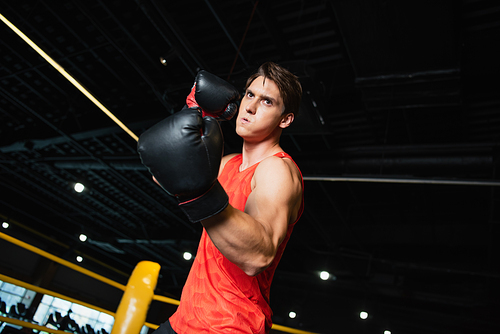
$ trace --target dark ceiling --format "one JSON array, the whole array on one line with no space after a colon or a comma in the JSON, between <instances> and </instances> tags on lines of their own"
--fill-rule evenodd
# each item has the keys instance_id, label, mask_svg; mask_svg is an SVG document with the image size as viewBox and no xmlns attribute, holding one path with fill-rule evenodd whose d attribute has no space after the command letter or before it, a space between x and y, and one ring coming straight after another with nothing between
<instances>
[{"instance_id":1,"label":"dark ceiling","mask_svg":"<svg viewBox=\"0 0 500 334\"><path fill-rule=\"evenodd\" d=\"M500 333L497 314L500 309L500 178L498 174L500 141L500 98L499 93L500 43L500 5L495 1L296 0L280 1L218 0L44 1L1 1L0 12L78 80L121 121L137 135L161 119L181 109L198 69L205 69L242 88L246 77L264 61L275 61L291 69L302 81L304 93L301 117L282 137L282 147L295 158L305 177L305 212L295 230L276 275L271 297L275 323L322 333L381 333L387 328L394 334L449 333ZM65 257L78 250L128 274L140 260L153 260L163 265L158 289L178 299L190 264L181 258L184 250L196 251L201 226L189 223L170 198L153 182L137 156L135 140L113 122L5 25L0 23L0 215L18 223L26 233L40 232L69 246ZM226 152L237 152L242 142L234 135L233 122L223 123ZM71 189L75 181L83 181L89 189L79 195ZM337 278L322 282L317 274L326 269ZM356 316L362 307L370 312L370 318L363 322ZM88 266L108 277L114 274L87 261ZM76 239L82 230L91 237L84 245ZM286 315L296 309L299 317L290 321ZM169 61L166 67L159 63L161 55ZM56 244L49 251L58 252Z\"/></svg>"}]
</instances>

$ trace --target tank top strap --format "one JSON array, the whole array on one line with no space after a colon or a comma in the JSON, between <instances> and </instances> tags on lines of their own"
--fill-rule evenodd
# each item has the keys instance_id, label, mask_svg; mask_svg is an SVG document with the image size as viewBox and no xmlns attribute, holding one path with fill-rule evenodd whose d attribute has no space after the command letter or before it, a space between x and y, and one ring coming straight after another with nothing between
<instances>
[{"instance_id":1,"label":"tank top strap","mask_svg":"<svg viewBox=\"0 0 500 334\"><path fill-rule=\"evenodd\" d=\"M233 157L226 162L226 164L232 163L230 164L237 163L239 160L240 164L242 159L242 154L240 154L242 153L238 154Z\"/></svg>"},{"instance_id":2,"label":"tank top strap","mask_svg":"<svg viewBox=\"0 0 500 334\"><path fill-rule=\"evenodd\" d=\"M274 156L282 158L288 158L292 160L293 160L290 155L285 152L279 152L275 154L274 155Z\"/></svg>"}]
</instances>

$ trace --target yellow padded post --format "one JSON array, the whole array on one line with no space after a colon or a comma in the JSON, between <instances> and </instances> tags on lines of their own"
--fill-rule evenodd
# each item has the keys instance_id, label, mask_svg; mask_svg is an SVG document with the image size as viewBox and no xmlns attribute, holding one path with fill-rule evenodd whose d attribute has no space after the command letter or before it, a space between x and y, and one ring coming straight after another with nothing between
<instances>
[{"instance_id":1,"label":"yellow padded post","mask_svg":"<svg viewBox=\"0 0 500 334\"><path fill-rule=\"evenodd\" d=\"M111 334L139 334L143 325L145 324L147 313L154 294L160 269L160 264L148 261L142 261L137 264L128 282L115 316L115 321L112 329Z\"/></svg>"}]
</instances>

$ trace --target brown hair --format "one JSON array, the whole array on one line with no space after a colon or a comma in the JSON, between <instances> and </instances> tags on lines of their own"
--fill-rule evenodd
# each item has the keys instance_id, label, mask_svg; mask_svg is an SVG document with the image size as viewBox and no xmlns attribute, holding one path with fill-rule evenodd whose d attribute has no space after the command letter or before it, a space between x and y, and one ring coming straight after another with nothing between
<instances>
[{"instance_id":1,"label":"brown hair","mask_svg":"<svg viewBox=\"0 0 500 334\"><path fill-rule=\"evenodd\" d=\"M297 116L300 108L300 104L302 93L302 88L297 76L296 76L286 69L272 62L266 62L259 67L256 73L252 74L248 79L246 83L245 90L249 87L254 80L260 76L264 76L264 80L267 78L273 81L277 86L284 104L284 108L283 113L292 113Z\"/></svg>"}]
</instances>

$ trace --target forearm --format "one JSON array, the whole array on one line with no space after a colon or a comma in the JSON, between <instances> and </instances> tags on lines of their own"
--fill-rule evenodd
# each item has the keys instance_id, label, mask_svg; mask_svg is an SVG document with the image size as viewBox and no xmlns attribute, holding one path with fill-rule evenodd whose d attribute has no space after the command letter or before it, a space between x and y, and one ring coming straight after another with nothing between
<instances>
[{"instance_id":1,"label":"forearm","mask_svg":"<svg viewBox=\"0 0 500 334\"><path fill-rule=\"evenodd\" d=\"M256 275L268 267L274 258L276 252L278 241L274 240L272 235L266 226L246 213L236 209L229 205L225 210L217 215L201 221L213 243L226 258L235 264L250 276Z\"/></svg>"}]
</instances>

